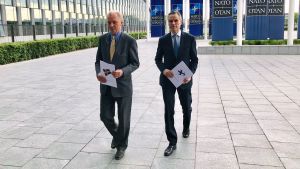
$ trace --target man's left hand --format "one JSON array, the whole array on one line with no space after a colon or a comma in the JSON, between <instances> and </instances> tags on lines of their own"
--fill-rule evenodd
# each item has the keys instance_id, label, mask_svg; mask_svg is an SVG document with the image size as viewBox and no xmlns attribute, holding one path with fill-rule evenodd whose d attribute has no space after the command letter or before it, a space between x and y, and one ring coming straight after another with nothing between
<instances>
[{"instance_id":1,"label":"man's left hand","mask_svg":"<svg viewBox=\"0 0 300 169\"><path fill-rule=\"evenodd\" d=\"M112 74L114 78L119 78L123 75L123 71L120 69L118 69L114 71L113 70Z\"/></svg>"},{"instance_id":2,"label":"man's left hand","mask_svg":"<svg viewBox=\"0 0 300 169\"><path fill-rule=\"evenodd\" d=\"M186 77L183 81L183 84L186 84L191 81L191 77L187 78Z\"/></svg>"}]
</instances>

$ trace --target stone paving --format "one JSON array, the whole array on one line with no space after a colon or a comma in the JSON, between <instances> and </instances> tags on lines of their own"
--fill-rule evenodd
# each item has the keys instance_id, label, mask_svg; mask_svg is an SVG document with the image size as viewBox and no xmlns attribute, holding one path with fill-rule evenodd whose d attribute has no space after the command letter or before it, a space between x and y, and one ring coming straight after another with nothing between
<instances>
[{"instance_id":1,"label":"stone paving","mask_svg":"<svg viewBox=\"0 0 300 169\"><path fill-rule=\"evenodd\" d=\"M114 160L115 150L110 149L111 137L99 119L99 89L94 70L94 63L96 48L73 52L30 61L0 66L0 169L103 169L219 169L300 169L300 56L229 56L217 55L199 56L199 67L194 76L191 133L189 139L181 138L182 124L182 112L177 98L176 103L176 126L179 139L176 152L171 157L164 157L163 152L168 144L164 131L163 106L161 89L158 83L159 72L154 63L157 42L138 41L141 66L134 74L134 89L131 131L129 138L129 146L123 159L118 161Z\"/></svg>"}]
</instances>

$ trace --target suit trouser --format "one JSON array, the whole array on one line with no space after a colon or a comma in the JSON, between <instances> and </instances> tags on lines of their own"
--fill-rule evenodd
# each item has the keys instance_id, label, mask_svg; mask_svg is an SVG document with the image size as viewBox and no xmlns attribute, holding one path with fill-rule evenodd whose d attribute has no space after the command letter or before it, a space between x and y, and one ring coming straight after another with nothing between
<instances>
[{"instance_id":1,"label":"suit trouser","mask_svg":"<svg viewBox=\"0 0 300 169\"><path fill-rule=\"evenodd\" d=\"M177 141L177 135L174 124L174 118L175 110L174 112L175 100L175 96L176 88L173 86L166 86L162 87L164 103L165 107L165 115L164 113L165 119L165 129L168 141L169 141L170 145L176 145ZM192 100L191 91L191 87L184 89L178 88L177 90L181 106L182 106L183 114L183 129L189 129L191 118L192 107L191 106Z\"/></svg>"},{"instance_id":2,"label":"suit trouser","mask_svg":"<svg viewBox=\"0 0 300 169\"><path fill-rule=\"evenodd\" d=\"M132 102L132 96L120 97L113 97L110 89L105 95L101 95L100 104L100 117L106 127L110 133L113 137L116 144L117 148L127 148L128 144L128 139L130 127L131 108ZM115 113L115 102L117 102L118 110L118 119L119 123L118 126L114 119Z\"/></svg>"}]
</instances>

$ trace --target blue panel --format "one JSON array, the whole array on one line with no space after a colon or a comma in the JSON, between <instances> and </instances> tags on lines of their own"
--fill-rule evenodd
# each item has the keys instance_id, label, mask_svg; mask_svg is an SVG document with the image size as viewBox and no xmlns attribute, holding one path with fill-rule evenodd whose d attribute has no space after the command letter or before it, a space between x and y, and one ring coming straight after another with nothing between
<instances>
[{"instance_id":1,"label":"blue panel","mask_svg":"<svg viewBox=\"0 0 300 169\"><path fill-rule=\"evenodd\" d=\"M246 40L264 40L268 38L269 26L269 16L247 16L246 19Z\"/></svg>"},{"instance_id":2,"label":"blue panel","mask_svg":"<svg viewBox=\"0 0 300 169\"><path fill-rule=\"evenodd\" d=\"M189 29L189 33L190 33L195 36L202 36L203 34L203 0L190 0L190 17L189 22L190 20Z\"/></svg>"},{"instance_id":3,"label":"blue panel","mask_svg":"<svg viewBox=\"0 0 300 169\"><path fill-rule=\"evenodd\" d=\"M225 18L214 18L212 22L212 40L214 41L231 40L233 39L233 21L232 17L227 17Z\"/></svg>"},{"instance_id":4,"label":"blue panel","mask_svg":"<svg viewBox=\"0 0 300 169\"><path fill-rule=\"evenodd\" d=\"M212 40L215 41L232 40L233 38L233 0L213 0L213 7L212 12L213 10L212 29Z\"/></svg>"},{"instance_id":5,"label":"blue panel","mask_svg":"<svg viewBox=\"0 0 300 169\"><path fill-rule=\"evenodd\" d=\"M164 11L164 0L151 0L151 37L159 37L165 34Z\"/></svg>"},{"instance_id":6,"label":"blue panel","mask_svg":"<svg viewBox=\"0 0 300 169\"><path fill-rule=\"evenodd\" d=\"M269 16L269 39L284 39L284 16Z\"/></svg>"},{"instance_id":7,"label":"blue panel","mask_svg":"<svg viewBox=\"0 0 300 169\"><path fill-rule=\"evenodd\" d=\"M164 35L165 33L165 26L151 26L151 37L159 37Z\"/></svg>"},{"instance_id":8,"label":"blue panel","mask_svg":"<svg viewBox=\"0 0 300 169\"><path fill-rule=\"evenodd\" d=\"M190 33L195 36L202 36L203 34L203 24L199 24L201 25L190 25L189 30Z\"/></svg>"}]
</instances>

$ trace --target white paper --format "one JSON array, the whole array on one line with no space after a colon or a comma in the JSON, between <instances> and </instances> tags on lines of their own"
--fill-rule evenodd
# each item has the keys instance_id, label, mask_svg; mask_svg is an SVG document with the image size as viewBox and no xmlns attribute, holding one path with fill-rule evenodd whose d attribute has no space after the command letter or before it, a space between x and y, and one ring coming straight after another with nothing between
<instances>
[{"instance_id":1,"label":"white paper","mask_svg":"<svg viewBox=\"0 0 300 169\"><path fill-rule=\"evenodd\" d=\"M115 71L115 65L106 63L107 62L100 61L100 65L101 71L100 69L100 74L105 76L107 81L106 83L102 83L102 84L110 86L117 88L117 86L116 79L112 76L112 72Z\"/></svg>"},{"instance_id":2,"label":"white paper","mask_svg":"<svg viewBox=\"0 0 300 169\"><path fill-rule=\"evenodd\" d=\"M177 89L181 84L182 84L184 79L187 78L188 78L192 77L193 73L192 72L182 60L181 62L172 69L172 71L174 75L171 79L170 77L169 79L173 84Z\"/></svg>"}]
</instances>

